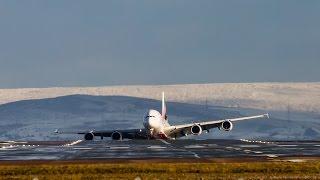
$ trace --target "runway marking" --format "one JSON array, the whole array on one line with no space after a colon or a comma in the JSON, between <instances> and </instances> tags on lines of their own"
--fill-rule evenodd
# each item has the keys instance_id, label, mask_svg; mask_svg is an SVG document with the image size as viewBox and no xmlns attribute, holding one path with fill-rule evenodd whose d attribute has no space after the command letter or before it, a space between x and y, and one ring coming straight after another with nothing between
<instances>
[{"instance_id":1,"label":"runway marking","mask_svg":"<svg viewBox=\"0 0 320 180\"><path fill-rule=\"evenodd\" d=\"M205 144L209 147L215 147L219 145L216 144Z\"/></svg>"},{"instance_id":2,"label":"runway marking","mask_svg":"<svg viewBox=\"0 0 320 180\"><path fill-rule=\"evenodd\" d=\"M161 139L159 139L160 141L168 145L168 147L175 149L175 148L189 153L194 154L192 155L196 158L200 158L200 156L196 153L192 151L188 150L190 149L185 149L189 146L185 146L183 147L184 146L179 147L174 145L172 145L169 143ZM199 145L194 145L193 147L200 147ZM201 149L203 147L205 146L201 146ZM191 144L190 147L192 147L192 146Z\"/></svg>"},{"instance_id":3,"label":"runway marking","mask_svg":"<svg viewBox=\"0 0 320 180\"><path fill-rule=\"evenodd\" d=\"M1 150L18 150L15 148L19 147L16 145L12 145L8 146L2 146L0 149Z\"/></svg>"},{"instance_id":4,"label":"runway marking","mask_svg":"<svg viewBox=\"0 0 320 180\"><path fill-rule=\"evenodd\" d=\"M150 146L146 148L153 149L164 149L168 147L160 146Z\"/></svg>"},{"instance_id":5,"label":"runway marking","mask_svg":"<svg viewBox=\"0 0 320 180\"><path fill-rule=\"evenodd\" d=\"M200 157L197 153L191 152L193 153L195 158L200 158Z\"/></svg>"},{"instance_id":6,"label":"runway marking","mask_svg":"<svg viewBox=\"0 0 320 180\"><path fill-rule=\"evenodd\" d=\"M252 151L257 154L262 154L264 152L258 151Z\"/></svg>"},{"instance_id":7,"label":"runway marking","mask_svg":"<svg viewBox=\"0 0 320 180\"><path fill-rule=\"evenodd\" d=\"M72 149L79 150L91 150L93 148L80 147L76 147Z\"/></svg>"},{"instance_id":8,"label":"runway marking","mask_svg":"<svg viewBox=\"0 0 320 180\"><path fill-rule=\"evenodd\" d=\"M170 143L162 139L158 139L165 144L169 145Z\"/></svg>"},{"instance_id":9,"label":"runway marking","mask_svg":"<svg viewBox=\"0 0 320 180\"><path fill-rule=\"evenodd\" d=\"M78 141L74 141L70 143L63 145L61 146L72 146L77 144L83 141L84 140L76 140Z\"/></svg>"},{"instance_id":10,"label":"runway marking","mask_svg":"<svg viewBox=\"0 0 320 180\"><path fill-rule=\"evenodd\" d=\"M277 155L273 154L265 154L265 156L272 158L274 158L279 157Z\"/></svg>"},{"instance_id":11,"label":"runway marking","mask_svg":"<svg viewBox=\"0 0 320 180\"><path fill-rule=\"evenodd\" d=\"M0 144L3 145L8 145L12 143L7 142L3 142L1 143Z\"/></svg>"},{"instance_id":12,"label":"runway marking","mask_svg":"<svg viewBox=\"0 0 320 180\"><path fill-rule=\"evenodd\" d=\"M286 161L293 162L299 162L297 163L302 162L306 162L306 160L300 159L290 159Z\"/></svg>"},{"instance_id":13,"label":"runway marking","mask_svg":"<svg viewBox=\"0 0 320 180\"><path fill-rule=\"evenodd\" d=\"M241 147L248 147L246 148L255 147L262 147L258 145L238 145Z\"/></svg>"},{"instance_id":14,"label":"runway marking","mask_svg":"<svg viewBox=\"0 0 320 180\"><path fill-rule=\"evenodd\" d=\"M19 144L17 143L21 144L25 144L29 142L23 141L18 142L14 141L4 141L0 143L10 143Z\"/></svg>"},{"instance_id":15,"label":"runway marking","mask_svg":"<svg viewBox=\"0 0 320 180\"><path fill-rule=\"evenodd\" d=\"M256 140L250 140L244 139L240 139L240 141L254 143L268 144L273 144L273 142L264 141Z\"/></svg>"},{"instance_id":16,"label":"runway marking","mask_svg":"<svg viewBox=\"0 0 320 180\"><path fill-rule=\"evenodd\" d=\"M278 144L277 146L284 147L295 147L299 145L288 145L290 144L286 145L285 144L283 145Z\"/></svg>"},{"instance_id":17,"label":"runway marking","mask_svg":"<svg viewBox=\"0 0 320 180\"><path fill-rule=\"evenodd\" d=\"M233 147L227 146L229 147L226 147L226 149L234 150L238 150L238 151L243 149L235 147Z\"/></svg>"},{"instance_id":18,"label":"runway marking","mask_svg":"<svg viewBox=\"0 0 320 180\"><path fill-rule=\"evenodd\" d=\"M196 145L190 145L186 146L183 147L187 148L204 148L206 146Z\"/></svg>"},{"instance_id":19,"label":"runway marking","mask_svg":"<svg viewBox=\"0 0 320 180\"><path fill-rule=\"evenodd\" d=\"M131 147L127 146L114 146L116 147L111 146L111 147L108 148L111 149L129 149Z\"/></svg>"}]
</instances>

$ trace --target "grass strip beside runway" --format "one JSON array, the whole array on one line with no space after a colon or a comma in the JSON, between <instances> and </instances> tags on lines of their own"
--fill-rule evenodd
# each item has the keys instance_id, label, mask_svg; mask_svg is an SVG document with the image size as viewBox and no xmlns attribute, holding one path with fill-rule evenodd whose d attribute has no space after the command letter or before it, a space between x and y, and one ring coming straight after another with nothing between
<instances>
[{"instance_id":1,"label":"grass strip beside runway","mask_svg":"<svg viewBox=\"0 0 320 180\"><path fill-rule=\"evenodd\" d=\"M300 163L286 162L256 162L234 163L159 163L144 161L146 162L114 163L61 163L28 164L8 165L0 165L0 178L3 179L59 179L99 179L103 178L114 179L134 179L139 176L142 179L197 179L201 178L206 179L220 178L235 179L241 178L250 179L280 178L309 179L320 179L320 161L298 162Z\"/></svg>"}]
</instances>

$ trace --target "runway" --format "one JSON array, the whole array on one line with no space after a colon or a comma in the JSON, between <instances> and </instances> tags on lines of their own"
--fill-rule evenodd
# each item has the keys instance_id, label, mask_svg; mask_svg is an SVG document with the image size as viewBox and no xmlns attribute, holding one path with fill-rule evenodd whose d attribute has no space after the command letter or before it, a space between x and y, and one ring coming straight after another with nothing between
<instances>
[{"instance_id":1,"label":"runway","mask_svg":"<svg viewBox=\"0 0 320 180\"><path fill-rule=\"evenodd\" d=\"M86 141L79 140L75 141L48 141L26 142L16 142L12 141L4 142L0 142L0 161L6 161L11 160L15 161L26 160L115 160L138 159L203 159L226 158L256 158L274 160L289 157L320 157L320 141L286 141L266 142L260 141L238 140L209 139L207 140L139 140L115 141L108 140Z\"/></svg>"}]
</instances>

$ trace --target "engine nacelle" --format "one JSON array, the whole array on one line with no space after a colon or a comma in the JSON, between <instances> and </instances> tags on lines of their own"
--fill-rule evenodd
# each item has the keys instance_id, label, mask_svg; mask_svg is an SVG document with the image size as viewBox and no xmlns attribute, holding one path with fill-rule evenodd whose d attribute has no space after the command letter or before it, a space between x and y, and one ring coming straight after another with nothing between
<instances>
[{"instance_id":1,"label":"engine nacelle","mask_svg":"<svg viewBox=\"0 0 320 180\"><path fill-rule=\"evenodd\" d=\"M200 125L195 124L195 125L192 126L190 130L193 135L200 135L202 133L202 129Z\"/></svg>"},{"instance_id":2,"label":"engine nacelle","mask_svg":"<svg viewBox=\"0 0 320 180\"><path fill-rule=\"evenodd\" d=\"M220 127L220 129L224 130L225 131L231 131L233 127L233 125L231 121L227 120L223 122L222 123Z\"/></svg>"},{"instance_id":3,"label":"engine nacelle","mask_svg":"<svg viewBox=\"0 0 320 180\"><path fill-rule=\"evenodd\" d=\"M112 140L122 140L122 134L120 132L116 131L114 131L111 135Z\"/></svg>"},{"instance_id":4,"label":"engine nacelle","mask_svg":"<svg viewBox=\"0 0 320 180\"><path fill-rule=\"evenodd\" d=\"M84 135L84 139L87 140L93 140L94 136L94 134L90 132L91 133L87 133Z\"/></svg>"}]
</instances>

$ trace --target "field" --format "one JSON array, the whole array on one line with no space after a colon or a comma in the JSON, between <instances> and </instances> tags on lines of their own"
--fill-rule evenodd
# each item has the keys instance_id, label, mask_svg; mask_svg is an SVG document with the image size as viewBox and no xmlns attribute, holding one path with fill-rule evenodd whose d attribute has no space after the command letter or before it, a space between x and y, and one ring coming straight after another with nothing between
<instances>
[{"instance_id":1,"label":"field","mask_svg":"<svg viewBox=\"0 0 320 180\"><path fill-rule=\"evenodd\" d=\"M320 161L296 162L228 162L224 163L218 162L211 163L201 162L152 162L148 161L136 162L121 162L117 163L107 162L99 162L95 163L91 162L61 162L55 161L32 163L27 161L20 163L0 163L0 179L282 179L286 178L295 179L320 179Z\"/></svg>"}]
</instances>

